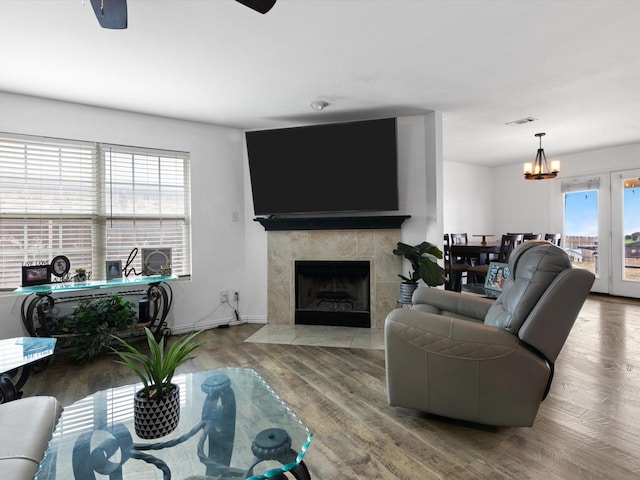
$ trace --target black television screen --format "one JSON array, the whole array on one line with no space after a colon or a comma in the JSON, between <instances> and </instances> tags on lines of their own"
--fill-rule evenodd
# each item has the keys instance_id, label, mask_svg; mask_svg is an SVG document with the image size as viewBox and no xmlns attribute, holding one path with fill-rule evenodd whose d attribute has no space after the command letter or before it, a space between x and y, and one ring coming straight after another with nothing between
<instances>
[{"instance_id":1,"label":"black television screen","mask_svg":"<svg viewBox=\"0 0 640 480\"><path fill-rule=\"evenodd\" d=\"M261 215L398 210L396 118L245 132L255 214Z\"/></svg>"}]
</instances>

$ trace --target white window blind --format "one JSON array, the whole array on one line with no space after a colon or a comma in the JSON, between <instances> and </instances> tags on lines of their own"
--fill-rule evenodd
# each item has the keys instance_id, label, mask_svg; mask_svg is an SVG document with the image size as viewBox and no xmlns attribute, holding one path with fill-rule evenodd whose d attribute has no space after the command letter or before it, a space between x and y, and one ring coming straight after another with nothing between
<instances>
[{"instance_id":1,"label":"white window blind","mask_svg":"<svg viewBox=\"0 0 640 480\"><path fill-rule=\"evenodd\" d=\"M69 257L72 271L80 266L92 272L93 279L105 279L105 260L122 260L124 266L132 248L171 248L173 274L190 275L190 226L189 157L187 153L7 134L0 134L0 288L14 288L21 284L21 266L26 263L49 262L56 254ZM131 266L141 273L141 252Z\"/></svg>"},{"instance_id":2,"label":"white window blind","mask_svg":"<svg viewBox=\"0 0 640 480\"><path fill-rule=\"evenodd\" d=\"M563 180L561 184L561 189L562 193L565 193L581 191L598 190L600 185L600 177L594 177L592 178L578 178Z\"/></svg>"}]
</instances>

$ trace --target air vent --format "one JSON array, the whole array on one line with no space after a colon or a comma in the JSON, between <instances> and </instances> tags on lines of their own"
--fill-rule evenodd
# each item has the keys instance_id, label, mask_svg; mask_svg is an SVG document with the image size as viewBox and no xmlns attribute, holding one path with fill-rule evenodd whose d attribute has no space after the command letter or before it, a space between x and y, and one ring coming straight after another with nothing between
<instances>
[{"instance_id":1,"label":"air vent","mask_svg":"<svg viewBox=\"0 0 640 480\"><path fill-rule=\"evenodd\" d=\"M532 117L527 117L525 118L513 121L506 123L506 125L520 125L533 122L537 120L536 118Z\"/></svg>"}]
</instances>

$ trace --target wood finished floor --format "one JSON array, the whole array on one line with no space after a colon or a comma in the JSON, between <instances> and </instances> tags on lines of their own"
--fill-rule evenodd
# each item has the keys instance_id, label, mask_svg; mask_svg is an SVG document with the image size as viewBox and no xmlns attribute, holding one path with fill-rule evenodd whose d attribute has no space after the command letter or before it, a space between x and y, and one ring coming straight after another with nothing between
<instances>
[{"instance_id":1,"label":"wood finished floor","mask_svg":"<svg viewBox=\"0 0 640 480\"><path fill-rule=\"evenodd\" d=\"M307 424L315 436L305 460L314 479L544 479L566 480L605 479L619 480L640 478L640 301L597 296L590 296L556 364L556 378L532 428L497 428L458 422L403 409L389 407L386 400L383 350L267 344L243 342L262 325L248 325L207 331L208 344L198 351L198 357L181 368L181 373L224 366L236 366L254 368ZM109 356L79 367L56 358L47 370L31 377L25 388L25 395L49 394L58 397L65 406L97 390L134 382L135 378Z\"/></svg>"}]
</instances>

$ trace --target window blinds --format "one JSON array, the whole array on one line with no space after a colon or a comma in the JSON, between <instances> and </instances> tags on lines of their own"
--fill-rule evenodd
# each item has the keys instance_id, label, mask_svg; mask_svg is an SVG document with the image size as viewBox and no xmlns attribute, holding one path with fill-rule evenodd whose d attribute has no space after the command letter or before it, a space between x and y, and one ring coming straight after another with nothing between
<instances>
[{"instance_id":1,"label":"window blinds","mask_svg":"<svg viewBox=\"0 0 640 480\"><path fill-rule=\"evenodd\" d=\"M562 181L561 185L561 189L562 193L574 192L581 191L598 190L600 185L600 177L595 177L591 178L580 178L565 180Z\"/></svg>"},{"instance_id":2,"label":"window blinds","mask_svg":"<svg viewBox=\"0 0 640 480\"><path fill-rule=\"evenodd\" d=\"M173 273L183 275L190 274L190 225L189 156L185 153L0 133L0 288L14 288L21 283L21 266L27 263L48 263L56 254L69 257L72 270L81 266L91 272L94 279L104 278L104 260L122 260L123 267L132 248L172 248ZM139 253L132 267L141 272L141 257Z\"/></svg>"}]
</instances>

